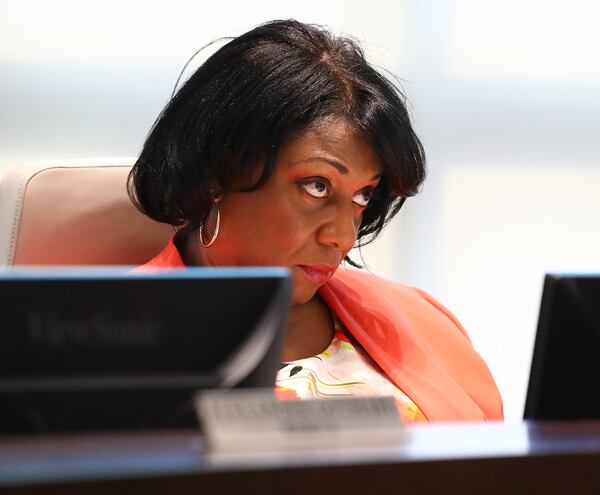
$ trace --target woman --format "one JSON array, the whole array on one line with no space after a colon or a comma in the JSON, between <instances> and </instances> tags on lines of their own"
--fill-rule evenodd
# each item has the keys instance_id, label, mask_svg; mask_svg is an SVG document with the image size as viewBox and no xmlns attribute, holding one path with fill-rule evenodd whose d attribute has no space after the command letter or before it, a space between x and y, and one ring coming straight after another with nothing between
<instances>
[{"instance_id":1,"label":"woman","mask_svg":"<svg viewBox=\"0 0 600 495\"><path fill-rule=\"evenodd\" d=\"M413 130L400 92L366 62L361 50L353 40L337 37L320 28L293 21L275 21L258 27L224 45L200 67L170 101L157 120L130 175L130 195L140 210L153 219L179 228L172 242L142 270L192 265L221 266L279 265L290 268L294 278L284 366L278 374L277 389L281 397L394 394L405 421L502 418L502 402L487 366L474 351L463 328L447 310L423 291L389 282L357 270L337 269L352 247L375 238L408 198L417 192L425 176L424 149Z\"/></svg>"}]
</instances>

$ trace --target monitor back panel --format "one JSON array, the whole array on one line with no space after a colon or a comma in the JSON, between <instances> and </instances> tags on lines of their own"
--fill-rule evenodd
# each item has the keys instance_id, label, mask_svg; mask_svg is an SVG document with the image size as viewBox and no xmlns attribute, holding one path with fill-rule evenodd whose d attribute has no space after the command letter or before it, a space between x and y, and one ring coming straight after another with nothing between
<instances>
[{"instance_id":1,"label":"monitor back panel","mask_svg":"<svg viewBox=\"0 0 600 495\"><path fill-rule=\"evenodd\" d=\"M283 270L224 270L197 269L154 275L128 275L99 270L90 271L36 272L20 275L3 274L0 278L0 416L3 431L18 430L56 431L189 426L195 423L190 400L196 390L221 386L227 380L217 372L253 331L264 331L265 312L270 311L271 342L255 368L234 385L241 386L273 386L279 364L289 296L289 279Z\"/></svg>"},{"instance_id":2,"label":"monitor back panel","mask_svg":"<svg viewBox=\"0 0 600 495\"><path fill-rule=\"evenodd\" d=\"M524 415L524 419L582 419L591 418L600 419L600 276L573 276L547 275L545 280Z\"/></svg>"}]
</instances>

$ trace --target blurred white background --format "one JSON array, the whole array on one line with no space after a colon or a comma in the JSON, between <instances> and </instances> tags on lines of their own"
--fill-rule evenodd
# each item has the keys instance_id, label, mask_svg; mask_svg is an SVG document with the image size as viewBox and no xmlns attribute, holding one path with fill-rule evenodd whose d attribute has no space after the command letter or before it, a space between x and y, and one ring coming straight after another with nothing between
<instances>
[{"instance_id":1,"label":"blurred white background","mask_svg":"<svg viewBox=\"0 0 600 495\"><path fill-rule=\"evenodd\" d=\"M217 2L173 1L62 1L0 0L0 173L18 162L37 159L136 156L152 123L168 99L179 72L193 51L215 38L242 33L261 22L276 18L291 18L327 25L339 33L350 34L362 40L371 61L401 77L417 130L427 150L430 174L420 197L412 199L380 240L362 252L372 272L426 289L440 299L462 320L495 376L504 398L507 421L518 421L522 415L543 276L549 270L600 271L600 30L596 28L600 7L596 1L471 0L331 1L278 2L265 0Z\"/></svg>"}]
</instances>

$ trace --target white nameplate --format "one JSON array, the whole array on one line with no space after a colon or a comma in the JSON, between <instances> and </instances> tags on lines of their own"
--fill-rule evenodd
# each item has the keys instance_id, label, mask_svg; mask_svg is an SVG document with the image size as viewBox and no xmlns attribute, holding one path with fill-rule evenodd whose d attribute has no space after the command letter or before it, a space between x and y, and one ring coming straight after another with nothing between
<instances>
[{"instance_id":1,"label":"white nameplate","mask_svg":"<svg viewBox=\"0 0 600 495\"><path fill-rule=\"evenodd\" d=\"M395 399L391 396L371 397L328 398L305 400L278 400L271 390L241 390L205 391L198 394L195 401L197 414L201 423L208 448L214 451L237 451L294 450L309 448L355 447L397 444L406 438L406 429L398 413Z\"/></svg>"}]
</instances>

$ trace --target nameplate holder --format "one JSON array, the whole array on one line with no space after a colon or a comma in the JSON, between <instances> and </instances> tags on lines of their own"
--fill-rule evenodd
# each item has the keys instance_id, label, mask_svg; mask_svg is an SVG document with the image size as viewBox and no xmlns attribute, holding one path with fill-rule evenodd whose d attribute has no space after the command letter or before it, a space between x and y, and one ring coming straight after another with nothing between
<instances>
[{"instance_id":1,"label":"nameplate holder","mask_svg":"<svg viewBox=\"0 0 600 495\"><path fill-rule=\"evenodd\" d=\"M203 429L206 446L212 452L235 452L288 451L322 448L371 447L398 444L406 439L407 431L399 415L395 399L391 396L369 397L330 398L299 400L278 400L272 390L241 389L225 391L202 391L195 398L196 411Z\"/></svg>"}]
</instances>

